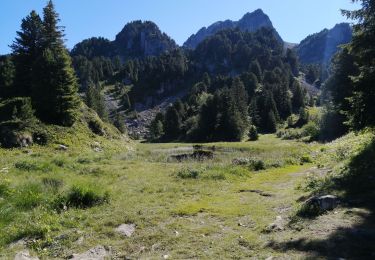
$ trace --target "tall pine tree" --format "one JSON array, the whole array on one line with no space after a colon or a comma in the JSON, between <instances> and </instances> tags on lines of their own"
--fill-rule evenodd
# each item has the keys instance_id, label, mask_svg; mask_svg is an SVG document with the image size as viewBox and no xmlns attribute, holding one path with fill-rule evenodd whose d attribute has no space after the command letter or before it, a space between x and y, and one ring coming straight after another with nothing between
<instances>
[{"instance_id":1,"label":"tall pine tree","mask_svg":"<svg viewBox=\"0 0 375 260\"><path fill-rule=\"evenodd\" d=\"M33 75L41 68L37 68L35 62L41 54L42 48L43 28L43 24L41 19L39 15L33 10L27 17L22 20L21 26L21 30L17 32L17 37L11 46L13 53L13 58L15 66L15 78L13 96L22 96L26 97L31 95L31 87L33 80Z\"/></svg>"},{"instance_id":2,"label":"tall pine tree","mask_svg":"<svg viewBox=\"0 0 375 260\"><path fill-rule=\"evenodd\" d=\"M78 89L78 83L73 69L71 63L71 59L63 42L63 30L58 25L59 20L58 15L55 10L52 1L49 1L47 5L43 10L44 15L43 24L43 30L42 53L36 61L36 65L38 69L34 74L32 89L32 98L36 113L39 118L46 122L60 124L66 126L71 126L76 120L80 103L77 93Z\"/></svg>"}]
</instances>

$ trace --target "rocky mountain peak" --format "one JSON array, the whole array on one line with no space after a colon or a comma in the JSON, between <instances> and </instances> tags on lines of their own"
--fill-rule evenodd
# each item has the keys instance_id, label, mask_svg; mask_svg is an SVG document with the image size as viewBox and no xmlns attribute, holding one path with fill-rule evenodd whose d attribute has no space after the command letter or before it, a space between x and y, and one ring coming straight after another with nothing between
<instances>
[{"instance_id":1,"label":"rocky mountain peak","mask_svg":"<svg viewBox=\"0 0 375 260\"><path fill-rule=\"evenodd\" d=\"M240 30L245 31L253 32L263 27L274 28L271 21L268 16L264 13L262 9L258 9L253 12L249 12L244 15L239 21L226 20L217 22L207 27L201 28L197 33L190 36L188 40L184 44L185 47L193 49L197 47L198 44L208 37L222 30L226 29L230 29L238 27ZM282 40L281 38L275 30L275 35L281 42Z\"/></svg>"},{"instance_id":2,"label":"rocky mountain peak","mask_svg":"<svg viewBox=\"0 0 375 260\"><path fill-rule=\"evenodd\" d=\"M129 57L138 57L155 56L160 54L163 52L177 48L177 44L169 36L162 32L156 24L150 21L143 21L138 20L127 24L120 33L118 33L114 42L120 54L121 55Z\"/></svg>"}]
</instances>

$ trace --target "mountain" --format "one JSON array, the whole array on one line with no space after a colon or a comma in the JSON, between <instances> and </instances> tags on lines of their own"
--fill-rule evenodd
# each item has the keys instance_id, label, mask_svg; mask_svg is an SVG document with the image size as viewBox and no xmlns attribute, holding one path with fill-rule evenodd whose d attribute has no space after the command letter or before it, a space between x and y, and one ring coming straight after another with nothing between
<instances>
[{"instance_id":1,"label":"mountain","mask_svg":"<svg viewBox=\"0 0 375 260\"><path fill-rule=\"evenodd\" d=\"M135 21L125 25L121 32L117 34L115 40L113 41L100 37L87 39L75 45L71 52L71 56L84 56L89 59L100 56L109 57L119 56L124 60L135 58L143 58L149 56L157 56L165 52L178 48L177 44L167 35L161 31L155 23L148 21L143 22L141 21Z\"/></svg>"},{"instance_id":2,"label":"mountain","mask_svg":"<svg viewBox=\"0 0 375 260\"><path fill-rule=\"evenodd\" d=\"M162 33L156 24L152 22L148 21L144 22L140 21L136 21L127 24L119 34L117 34L114 45L120 55L120 56L137 58L138 57L157 56L166 51L174 49L178 47L174 40L164 33Z\"/></svg>"},{"instance_id":3,"label":"mountain","mask_svg":"<svg viewBox=\"0 0 375 260\"><path fill-rule=\"evenodd\" d=\"M296 51L299 57L300 63L311 64L319 64L328 65L330 61L333 56L339 49L340 45L349 43L352 37L352 30L351 26L347 23L336 24L332 29L325 29L318 33L313 34L302 40L300 44L296 47Z\"/></svg>"},{"instance_id":4,"label":"mountain","mask_svg":"<svg viewBox=\"0 0 375 260\"><path fill-rule=\"evenodd\" d=\"M184 44L184 47L192 49L195 49L202 41L208 37L213 35L218 32L225 29L232 29L238 27L240 30L245 31L253 32L263 27L274 28L270 19L261 9L257 9L257 10L251 13L247 13L238 21L233 21L229 20L221 21L215 23L206 28L206 27L201 28L196 34L191 35L188 39ZM274 33L277 39L281 42L283 41L279 34L278 34L275 29Z\"/></svg>"}]
</instances>

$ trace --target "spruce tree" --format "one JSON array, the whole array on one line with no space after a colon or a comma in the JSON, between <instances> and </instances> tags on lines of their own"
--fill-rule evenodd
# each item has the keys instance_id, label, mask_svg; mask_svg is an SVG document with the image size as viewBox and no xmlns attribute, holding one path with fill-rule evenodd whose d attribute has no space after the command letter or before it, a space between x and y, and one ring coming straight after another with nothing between
<instances>
[{"instance_id":1,"label":"spruce tree","mask_svg":"<svg viewBox=\"0 0 375 260\"><path fill-rule=\"evenodd\" d=\"M36 66L35 62L41 54L42 50L43 28L43 24L39 15L33 10L27 17L22 20L21 26L21 30L17 32L17 37L11 46L13 53L12 53L15 66L15 78L13 96L22 96L26 97L31 95L31 90L33 79L33 75L40 69Z\"/></svg>"},{"instance_id":2,"label":"spruce tree","mask_svg":"<svg viewBox=\"0 0 375 260\"><path fill-rule=\"evenodd\" d=\"M249 139L250 141L254 141L258 140L258 134L256 126L252 125L251 124L249 131Z\"/></svg>"},{"instance_id":3,"label":"spruce tree","mask_svg":"<svg viewBox=\"0 0 375 260\"><path fill-rule=\"evenodd\" d=\"M276 132L277 128L277 122L276 117L273 111L272 110L268 112L268 115L266 125L266 131L270 133L272 133Z\"/></svg>"},{"instance_id":4,"label":"spruce tree","mask_svg":"<svg viewBox=\"0 0 375 260\"><path fill-rule=\"evenodd\" d=\"M165 115L164 125L165 137L170 140L174 140L177 139L180 133L182 123L181 118L177 110L172 106L167 109L167 111Z\"/></svg>"},{"instance_id":5,"label":"spruce tree","mask_svg":"<svg viewBox=\"0 0 375 260\"><path fill-rule=\"evenodd\" d=\"M100 86L96 86L92 84L90 84L86 92L86 99L85 99L87 106L91 108L96 111L99 116L102 120L108 120L108 113L107 109L105 105L105 102L103 94L101 92Z\"/></svg>"},{"instance_id":6,"label":"spruce tree","mask_svg":"<svg viewBox=\"0 0 375 260\"><path fill-rule=\"evenodd\" d=\"M125 119L123 115L123 114L116 112L116 113L113 119L113 125L122 133L126 133Z\"/></svg>"},{"instance_id":7,"label":"spruce tree","mask_svg":"<svg viewBox=\"0 0 375 260\"><path fill-rule=\"evenodd\" d=\"M58 25L59 18L54 8L52 1L49 1L47 5L43 10L44 14L43 25L43 38L42 45L43 51L36 61L37 72L33 73L32 98L36 113L39 118L46 122L60 124L66 126L71 126L77 118L80 102L77 94L78 86L74 71L71 64L71 59L63 43L63 31Z\"/></svg>"}]
</instances>

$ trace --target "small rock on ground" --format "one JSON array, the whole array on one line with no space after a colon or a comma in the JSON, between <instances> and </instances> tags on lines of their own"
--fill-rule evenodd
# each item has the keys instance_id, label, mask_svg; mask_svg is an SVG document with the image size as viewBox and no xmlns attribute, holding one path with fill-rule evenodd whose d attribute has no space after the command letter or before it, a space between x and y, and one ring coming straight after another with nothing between
<instances>
[{"instance_id":1,"label":"small rock on ground","mask_svg":"<svg viewBox=\"0 0 375 260\"><path fill-rule=\"evenodd\" d=\"M103 246L100 245L90 249L84 253L80 254L73 254L71 258L69 259L76 260L102 260L106 259L111 256L111 251Z\"/></svg>"},{"instance_id":2,"label":"small rock on ground","mask_svg":"<svg viewBox=\"0 0 375 260\"><path fill-rule=\"evenodd\" d=\"M135 231L135 226L136 228L135 224L123 224L121 225L114 230L124 236L129 237L133 236L132 235Z\"/></svg>"},{"instance_id":3,"label":"small rock on ground","mask_svg":"<svg viewBox=\"0 0 375 260\"><path fill-rule=\"evenodd\" d=\"M39 258L38 257L34 257L30 256L30 255L29 251L25 250L25 251L18 252L15 257L14 260L39 260Z\"/></svg>"}]
</instances>

